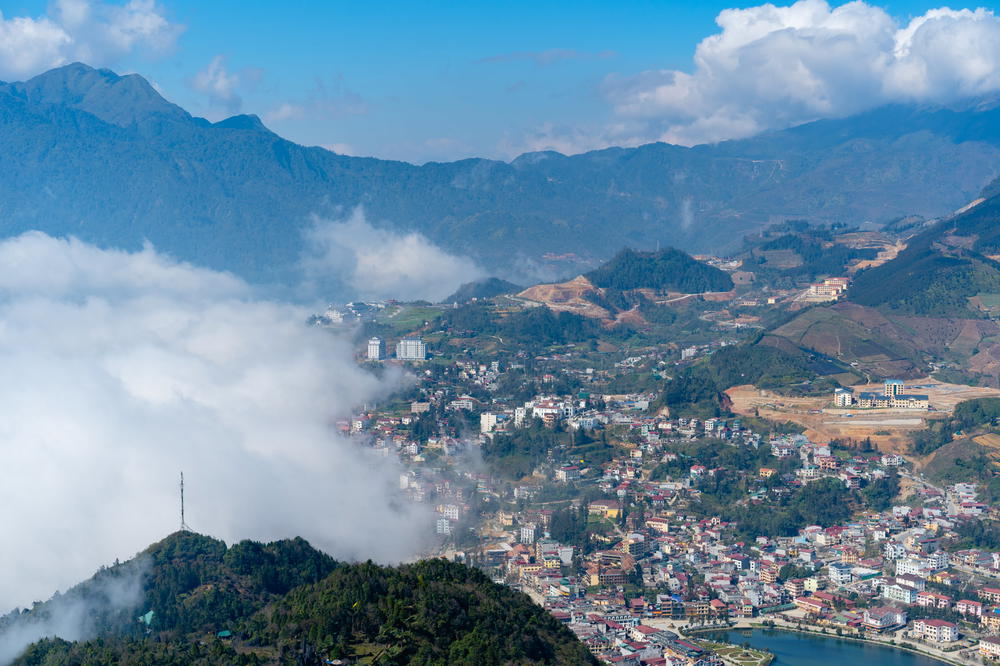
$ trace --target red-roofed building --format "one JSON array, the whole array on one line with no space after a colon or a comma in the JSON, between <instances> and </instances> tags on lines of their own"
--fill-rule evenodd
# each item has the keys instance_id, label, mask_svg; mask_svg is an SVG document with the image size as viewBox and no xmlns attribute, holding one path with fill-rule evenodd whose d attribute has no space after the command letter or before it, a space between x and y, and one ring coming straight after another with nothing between
<instances>
[{"instance_id":1,"label":"red-roofed building","mask_svg":"<svg viewBox=\"0 0 1000 666\"><path fill-rule=\"evenodd\" d=\"M980 602L964 599L959 601L955 605L955 611L963 615L968 616L982 617L982 605Z\"/></svg>"},{"instance_id":2,"label":"red-roofed building","mask_svg":"<svg viewBox=\"0 0 1000 666\"><path fill-rule=\"evenodd\" d=\"M912 630L925 640L937 643L948 643L958 640L958 627L953 623L937 619L919 619L914 621Z\"/></svg>"}]
</instances>

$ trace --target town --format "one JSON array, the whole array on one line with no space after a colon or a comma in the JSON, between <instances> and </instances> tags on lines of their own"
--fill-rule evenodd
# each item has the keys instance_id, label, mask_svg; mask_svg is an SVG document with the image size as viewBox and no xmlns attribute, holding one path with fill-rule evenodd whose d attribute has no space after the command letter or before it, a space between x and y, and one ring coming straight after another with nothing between
<instances>
[{"instance_id":1,"label":"town","mask_svg":"<svg viewBox=\"0 0 1000 666\"><path fill-rule=\"evenodd\" d=\"M996 513L974 481L937 485L915 473L903 455L880 452L862 442L812 441L793 426L751 417L671 417L656 391L609 393L598 390L646 367L670 373L696 355L687 349L620 356L600 370L582 363L586 354L569 350L532 357L521 350L502 360L456 358L434 364L420 336L401 336L389 360L384 338L370 337L359 355L359 363L403 363L417 379L409 394L340 423L340 429L379 455L401 461L400 489L434 513L435 554L477 566L498 582L521 589L571 629L604 663L625 665L767 663L769 654L744 648L738 658L720 637L741 628L775 626L903 646L958 664L1000 658L1000 554L985 546L1000 546L1000 534L982 522ZM881 394L836 390L835 409L928 410L928 396L906 393L903 381L887 379Z\"/></svg>"}]
</instances>

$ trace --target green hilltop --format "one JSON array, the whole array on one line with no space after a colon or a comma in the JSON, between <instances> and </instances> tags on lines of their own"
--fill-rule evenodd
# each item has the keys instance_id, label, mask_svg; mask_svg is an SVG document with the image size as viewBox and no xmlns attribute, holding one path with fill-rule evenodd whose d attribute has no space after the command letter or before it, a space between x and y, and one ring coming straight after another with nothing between
<instances>
[{"instance_id":1,"label":"green hilltop","mask_svg":"<svg viewBox=\"0 0 1000 666\"><path fill-rule=\"evenodd\" d=\"M73 664L322 664L339 657L354 663L393 664L597 664L588 651L563 625L521 593L492 582L478 570L441 560L428 560L395 567L337 562L300 538L267 544L244 540L230 547L221 541L190 532L177 532L148 548L132 560L101 570L91 579L29 611L11 613L0 622L0 636L53 616L67 599L87 602L88 629L94 638L77 642L48 637L29 646L14 664L38 666ZM141 578L141 593L134 604L111 606L102 597L109 581Z\"/></svg>"},{"instance_id":2,"label":"green hilltop","mask_svg":"<svg viewBox=\"0 0 1000 666\"><path fill-rule=\"evenodd\" d=\"M686 293L695 293L727 291L733 288L733 281L724 271L696 260L686 253L672 247L656 251L642 252L625 248L609 261L585 275L595 287L624 291L636 289L648 289Z\"/></svg>"}]
</instances>

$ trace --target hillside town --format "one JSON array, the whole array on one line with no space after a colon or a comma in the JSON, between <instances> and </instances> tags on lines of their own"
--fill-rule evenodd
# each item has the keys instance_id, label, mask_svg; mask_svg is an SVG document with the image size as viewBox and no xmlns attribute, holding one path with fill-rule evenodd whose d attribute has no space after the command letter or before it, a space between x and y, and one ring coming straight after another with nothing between
<instances>
[{"instance_id":1,"label":"hillside town","mask_svg":"<svg viewBox=\"0 0 1000 666\"><path fill-rule=\"evenodd\" d=\"M568 374L583 387L598 371L571 367L569 356L539 359L540 377L524 373L525 362L457 360L430 373L423 357L409 366L419 379L409 402L359 413L339 427L380 455L401 461L400 489L435 513L436 554L472 564L500 582L524 591L573 631L604 663L629 666L724 663L719 651L708 648L700 631L772 625L902 645L962 664L1000 657L1000 553L975 546L979 521L996 513L972 481L937 486L915 474L904 456L849 443L817 441L758 419L670 417L654 392L611 394L582 389L563 394L554 390L514 401L517 390L508 380L513 373L530 385L557 387ZM908 394L902 381L889 379L878 396L838 389L835 407L927 410L927 396ZM788 505L802 504L797 520L816 515L817 525L750 525L712 513L720 501L749 516L785 511ZM362 362L385 360L384 342L372 338L362 354ZM627 356L614 365L625 372L650 360ZM406 337L396 347L402 361L416 340ZM524 450L513 457L490 455L498 446ZM827 512L826 502L839 503L843 511ZM688 354L667 365L690 363Z\"/></svg>"}]
</instances>

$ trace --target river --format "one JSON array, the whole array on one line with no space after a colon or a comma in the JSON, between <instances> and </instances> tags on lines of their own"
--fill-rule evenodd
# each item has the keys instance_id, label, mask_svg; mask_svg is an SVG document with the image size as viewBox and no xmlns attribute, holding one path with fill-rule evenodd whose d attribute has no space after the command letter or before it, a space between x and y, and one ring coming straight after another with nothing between
<instances>
[{"instance_id":1,"label":"river","mask_svg":"<svg viewBox=\"0 0 1000 666\"><path fill-rule=\"evenodd\" d=\"M859 641L778 630L742 630L738 629L711 634L701 633L703 637L741 645L748 641L752 647L770 650L776 658L772 663L776 666L841 666L845 664L872 666L942 666L942 662L926 656L906 651Z\"/></svg>"}]
</instances>

